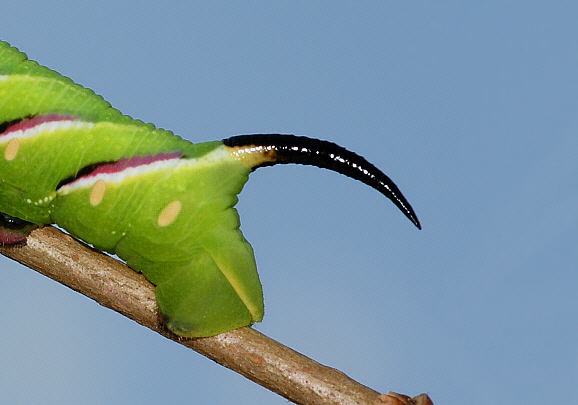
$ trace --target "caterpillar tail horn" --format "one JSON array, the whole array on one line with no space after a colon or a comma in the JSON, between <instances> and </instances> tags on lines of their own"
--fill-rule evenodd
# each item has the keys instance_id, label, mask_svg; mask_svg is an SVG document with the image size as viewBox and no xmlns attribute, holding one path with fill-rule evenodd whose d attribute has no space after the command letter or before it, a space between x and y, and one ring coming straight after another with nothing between
<instances>
[{"instance_id":1,"label":"caterpillar tail horn","mask_svg":"<svg viewBox=\"0 0 578 405\"><path fill-rule=\"evenodd\" d=\"M376 189L392 201L417 228L421 229L420 223L412 207L392 180L380 170L364 158L332 142L301 136L274 134L255 134L234 136L223 140L224 145L228 147L234 158L243 162L253 169L280 164L296 164L311 165L335 171L360 181Z\"/></svg>"}]
</instances>

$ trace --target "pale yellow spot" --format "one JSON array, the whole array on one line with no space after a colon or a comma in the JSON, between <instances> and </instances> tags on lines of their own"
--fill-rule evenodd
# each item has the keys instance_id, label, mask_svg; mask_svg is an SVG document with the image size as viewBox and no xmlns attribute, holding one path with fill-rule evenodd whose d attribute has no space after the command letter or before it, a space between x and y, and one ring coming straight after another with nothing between
<instances>
[{"instance_id":1,"label":"pale yellow spot","mask_svg":"<svg viewBox=\"0 0 578 405\"><path fill-rule=\"evenodd\" d=\"M159 226L164 227L169 225L175 221L182 207L181 201L175 200L169 204L163 209L158 218L157 222Z\"/></svg>"},{"instance_id":2,"label":"pale yellow spot","mask_svg":"<svg viewBox=\"0 0 578 405\"><path fill-rule=\"evenodd\" d=\"M106 190L106 186L105 181L101 179L96 182L92 188L90 196L90 205L95 206L99 205L103 198Z\"/></svg>"},{"instance_id":3,"label":"pale yellow spot","mask_svg":"<svg viewBox=\"0 0 578 405\"><path fill-rule=\"evenodd\" d=\"M15 138L14 138L9 141L7 146L5 150L4 156L7 161L9 161L13 160L16 156L18 152L19 148L19 139Z\"/></svg>"}]
</instances>

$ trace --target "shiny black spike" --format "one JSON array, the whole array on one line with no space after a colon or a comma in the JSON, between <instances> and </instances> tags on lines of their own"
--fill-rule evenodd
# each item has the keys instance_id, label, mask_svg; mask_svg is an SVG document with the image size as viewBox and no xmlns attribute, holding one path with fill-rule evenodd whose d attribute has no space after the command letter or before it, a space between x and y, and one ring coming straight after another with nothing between
<instances>
[{"instance_id":1,"label":"shiny black spike","mask_svg":"<svg viewBox=\"0 0 578 405\"><path fill-rule=\"evenodd\" d=\"M391 179L364 158L334 143L302 136L274 134L236 135L222 141L225 145L235 149L238 155L248 156L254 154L261 154L263 159L245 159L254 162L250 165L255 169L259 167L291 163L315 166L335 171L360 181L376 189L392 201L412 222L415 226L421 229L420 223L412 207Z\"/></svg>"}]
</instances>

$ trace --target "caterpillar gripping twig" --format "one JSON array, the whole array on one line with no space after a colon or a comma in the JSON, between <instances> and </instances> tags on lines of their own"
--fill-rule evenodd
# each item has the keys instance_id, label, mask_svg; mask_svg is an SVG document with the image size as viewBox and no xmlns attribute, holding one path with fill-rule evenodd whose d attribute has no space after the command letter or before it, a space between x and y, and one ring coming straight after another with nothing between
<instances>
[{"instance_id":1,"label":"caterpillar gripping twig","mask_svg":"<svg viewBox=\"0 0 578 405\"><path fill-rule=\"evenodd\" d=\"M171 133L121 114L95 93L32 61L15 48L0 40L0 244L22 244L27 231L36 225L55 224L100 250L116 254L155 285L159 309L168 328L179 335L187 337L209 336L261 321L263 314L263 297L252 248L239 230L239 218L235 207L237 198L252 170L258 167L282 163L310 164L336 171L359 180L375 188L389 198L420 229L420 224L412 208L392 181L374 166L358 155L330 142L288 135L242 135L223 140L194 144Z\"/></svg>"}]
</instances>

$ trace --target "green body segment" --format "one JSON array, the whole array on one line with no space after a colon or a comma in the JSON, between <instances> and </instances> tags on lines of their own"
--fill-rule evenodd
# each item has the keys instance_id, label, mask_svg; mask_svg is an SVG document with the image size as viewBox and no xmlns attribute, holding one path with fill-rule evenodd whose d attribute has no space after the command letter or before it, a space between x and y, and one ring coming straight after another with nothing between
<instances>
[{"instance_id":1,"label":"green body segment","mask_svg":"<svg viewBox=\"0 0 578 405\"><path fill-rule=\"evenodd\" d=\"M72 234L101 250L116 254L155 285L158 304L167 325L175 333L187 337L208 336L260 321L263 315L263 298L252 249L239 230L239 218L234 206L251 169L227 154L221 141L193 144L163 130L121 114L99 96L55 72L26 59L26 55L0 41L0 212L37 224L57 224ZM64 180L74 179L82 168L104 162L115 162L125 158L181 152L182 157L169 166L160 165L154 170L135 170L120 180L108 177L74 187L57 189ZM11 144L1 134L11 123L46 114L72 118L70 127L49 128Z\"/></svg>"},{"instance_id":2,"label":"green body segment","mask_svg":"<svg viewBox=\"0 0 578 405\"><path fill-rule=\"evenodd\" d=\"M14 207L5 213L39 224L51 223L45 199L51 196L60 181L75 174L83 167L100 162L116 161L124 157L154 154L164 152L182 151L185 157L199 157L219 146L220 142L193 144L176 136L172 132L160 129L122 114L94 92L75 83L63 76L26 58L26 55L0 40L0 124L34 116L52 114L76 117L83 122L92 123L93 127L62 129L37 137L21 140L18 154L13 161L0 160L0 171L3 175L0 196L4 204L12 203Z\"/></svg>"}]
</instances>

